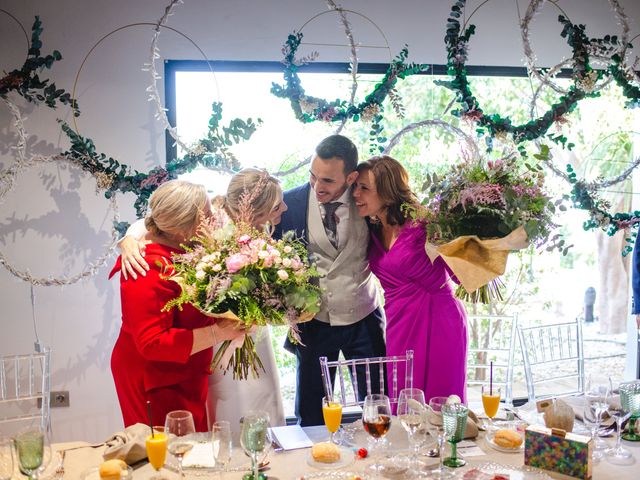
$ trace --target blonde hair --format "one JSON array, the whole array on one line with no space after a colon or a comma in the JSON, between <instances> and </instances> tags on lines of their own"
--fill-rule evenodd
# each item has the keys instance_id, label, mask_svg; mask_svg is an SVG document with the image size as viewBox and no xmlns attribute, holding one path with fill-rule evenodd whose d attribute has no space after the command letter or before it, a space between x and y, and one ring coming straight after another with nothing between
<instances>
[{"instance_id":1,"label":"blonde hair","mask_svg":"<svg viewBox=\"0 0 640 480\"><path fill-rule=\"evenodd\" d=\"M257 219L268 215L279 200L281 192L279 181L265 170L254 168L245 168L234 175L229 183L226 195L215 200L220 203L233 221L244 221L251 224Z\"/></svg>"},{"instance_id":2,"label":"blonde hair","mask_svg":"<svg viewBox=\"0 0 640 480\"><path fill-rule=\"evenodd\" d=\"M163 184L152 193L149 202L149 212L145 220L145 226L150 233L156 235L168 234L173 235L193 235L201 219L201 214L207 206L209 199L204 186L181 180L172 180Z\"/></svg>"}]
</instances>

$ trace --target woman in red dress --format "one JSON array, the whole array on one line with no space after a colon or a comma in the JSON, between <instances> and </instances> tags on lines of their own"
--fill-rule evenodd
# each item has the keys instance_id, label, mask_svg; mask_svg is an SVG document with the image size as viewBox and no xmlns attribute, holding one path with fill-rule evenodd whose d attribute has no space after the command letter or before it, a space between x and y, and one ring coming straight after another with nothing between
<instances>
[{"instance_id":1,"label":"woman in red dress","mask_svg":"<svg viewBox=\"0 0 640 480\"><path fill-rule=\"evenodd\" d=\"M232 322L215 320L202 314L189 304L180 310L162 311L167 302L180 295L180 286L167 278L173 271L171 259L173 253L182 251L179 247L194 235L202 216L210 215L210 203L204 186L176 180L161 185L152 195L149 203L150 213L145 220L147 231L146 259L150 268L146 275L135 281L121 277L122 327L112 353L111 368L125 426L148 422L146 402L150 401L154 423L163 425L167 412L178 409L189 410L193 415L197 431L208 431L206 408L208 381L214 344L244 336L244 331L236 330ZM110 276L120 271L122 262L119 258Z\"/></svg>"}]
</instances>

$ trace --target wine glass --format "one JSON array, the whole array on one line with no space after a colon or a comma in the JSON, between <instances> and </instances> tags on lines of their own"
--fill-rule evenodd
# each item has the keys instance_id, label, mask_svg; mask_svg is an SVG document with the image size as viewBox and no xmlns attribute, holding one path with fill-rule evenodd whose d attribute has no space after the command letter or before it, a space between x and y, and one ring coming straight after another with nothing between
<instances>
[{"instance_id":1,"label":"wine glass","mask_svg":"<svg viewBox=\"0 0 640 480\"><path fill-rule=\"evenodd\" d=\"M621 406L620 409L610 406L609 412L611 416L613 416L616 422L616 427L617 433L615 446L608 449L605 452L607 460L615 464L630 464L633 460L633 456L631 452L621 444L622 436L622 424L628 417L623 410L625 406ZM621 384L615 381L610 377L609 381L610 385L610 395L613 396L616 391L619 392L619 387Z\"/></svg>"},{"instance_id":2,"label":"wine glass","mask_svg":"<svg viewBox=\"0 0 640 480\"><path fill-rule=\"evenodd\" d=\"M51 459L51 448L47 432L40 426L35 428L30 428L18 434L14 439L18 464L20 471L32 479L37 479L39 475L48 465Z\"/></svg>"},{"instance_id":3,"label":"wine glass","mask_svg":"<svg viewBox=\"0 0 640 480\"><path fill-rule=\"evenodd\" d=\"M179 472L180 478L184 478L183 465L183 458L193 447L193 443L183 437L195 433L195 427L193 417L190 411L183 410L176 410L168 413L165 422L165 434L169 435L168 450L178 461Z\"/></svg>"},{"instance_id":4,"label":"wine glass","mask_svg":"<svg viewBox=\"0 0 640 480\"><path fill-rule=\"evenodd\" d=\"M164 427L153 427L153 433L147 436L145 443L147 456L150 463L156 472L159 472L165 464L166 456L168 448L168 439L167 435L164 431ZM151 477L151 480L163 480L162 475Z\"/></svg>"},{"instance_id":5,"label":"wine glass","mask_svg":"<svg viewBox=\"0 0 640 480\"><path fill-rule=\"evenodd\" d=\"M407 431L411 451L412 451L411 461L412 467L415 471L418 465L418 456L420 445L416 438L416 433L422 424L426 412L425 399L423 391L415 388L407 388L401 390L399 394L398 401L397 414L403 427Z\"/></svg>"},{"instance_id":6,"label":"wine glass","mask_svg":"<svg viewBox=\"0 0 640 480\"><path fill-rule=\"evenodd\" d=\"M629 441L640 441L640 436L637 432L636 424L640 418L640 381L635 381L631 382L627 382L620 385L620 397L623 410L630 412L630 417L627 428L628 431L622 435L622 438Z\"/></svg>"},{"instance_id":7,"label":"wine glass","mask_svg":"<svg viewBox=\"0 0 640 480\"><path fill-rule=\"evenodd\" d=\"M445 404L442 408L444 431L445 435L451 446L451 456L443 460L444 465L455 468L464 466L466 461L457 457L457 443L463 439L468 413L468 408L461 404L456 403L454 404Z\"/></svg>"},{"instance_id":8,"label":"wine glass","mask_svg":"<svg viewBox=\"0 0 640 480\"><path fill-rule=\"evenodd\" d=\"M609 407L608 400L609 389L603 385L590 385L585 393L584 400L584 405L583 420L586 426L590 427L590 433L594 444L594 448L592 456L595 460L602 457L603 451L607 448L607 444L598 435L602 420Z\"/></svg>"},{"instance_id":9,"label":"wine glass","mask_svg":"<svg viewBox=\"0 0 640 480\"><path fill-rule=\"evenodd\" d=\"M259 467L258 456L264 452L269 447L268 430L270 419L268 413L261 411L252 411L243 417L240 441L242 447L246 454L250 456L252 465L253 480L259 480Z\"/></svg>"},{"instance_id":10,"label":"wine glass","mask_svg":"<svg viewBox=\"0 0 640 480\"><path fill-rule=\"evenodd\" d=\"M230 425L230 422L226 421L218 421L213 424L211 428L211 437L213 453L216 467L219 471L220 478L222 478L222 474L231 459L232 453L232 437Z\"/></svg>"},{"instance_id":11,"label":"wine glass","mask_svg":"<svg viewBox=\"0 0 640 480\"><path fill-rule=\"evenodd\" d=\"M482 402L484 411L489 420L490 429L494 428L493 422L493 418L497 415L499 408L501 396L501 388L490 385L482 385Z\"/></svg>"},{"instance_id":12,"label":"wine glass","mask_svg":"<svg viewBox=\"0 0 640 480\"><path fill-rule=\"evenodd\" d=\"M0 480L9 480L12 478L14 469L12 445L11 440L4 438L0 438Z\"/></svg>"},{"instance_id":13,"label":"wine glass","mask_svg":"<svg viewBox=\"0 0 640 480\"><path fill-rule=\"evenodd\" d=\"M322 405L323 415L325 425L330 433L330 442L336 444L335 435L340 427L342 416L342 406L340 403L334 402L331 397L323 397L323 401Z\"/></svg>"},{"instance_id":14,"label":"wine glass","mask_svg":"<svg viewBox=\"0 0 640 480\"><path fill-rule=\"evenodd\" d=\"M365 431L373 438L374 444L374 450L380 451L383 444L384 437L389 431L391 424L391 410L389 397L383 394L371 394L366 396L364 401L362 418ZM370 467L376 472L380 472L383 467L376 459L376 463Z\"/></svg>"}]
</instances>

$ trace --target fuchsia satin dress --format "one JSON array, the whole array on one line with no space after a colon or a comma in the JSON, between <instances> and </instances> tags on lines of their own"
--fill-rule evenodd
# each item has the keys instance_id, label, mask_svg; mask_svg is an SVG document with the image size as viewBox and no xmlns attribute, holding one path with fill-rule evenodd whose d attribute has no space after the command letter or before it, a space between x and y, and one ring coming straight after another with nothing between
<instances>
[{"instance_id":1,"label":"fuchsia satin dress","mask_svg":"<svg viewBox=\"0 0 640 480\"><path fill-rule=\"evenodd\" d=\"M384 290L386 321L386 337L387 355L404 355L408 349L414 350L413 386L424 391L426 401L435 396L448 396L455 393L465 402L467 342L466 314L460 301L454 297L448 270L443 260L439 258L432 264L424 249L426 234L424 226L407 222L388 253L384 248L376 232L372 231L369 255L370 268L379 280ZM399 371L399 390L404 387L404 368Z\"/></svg>"}]
</instances>

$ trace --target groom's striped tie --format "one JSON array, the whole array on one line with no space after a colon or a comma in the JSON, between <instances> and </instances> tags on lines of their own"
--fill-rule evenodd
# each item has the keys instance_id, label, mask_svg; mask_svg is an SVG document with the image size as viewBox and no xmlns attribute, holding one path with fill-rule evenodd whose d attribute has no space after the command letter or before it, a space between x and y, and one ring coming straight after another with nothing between
<instances>
[{"instance_id":1,"label":"groom's striped tie","mask_svg":"<svg viewBox=\"0 0 640 480\"><path fill-rule=\"evenodd\" d=\"M339 202L332 202L323 204L325 211L325 215L323 221L324 226L328 237L333 246L337 249L338 248L337 229L337 221L335 213L337 208L343 203Z\"/></svg>"}]
</instances>

